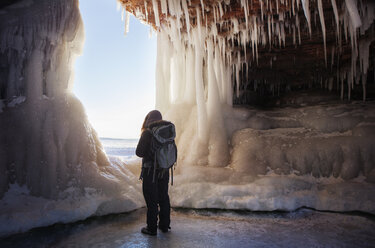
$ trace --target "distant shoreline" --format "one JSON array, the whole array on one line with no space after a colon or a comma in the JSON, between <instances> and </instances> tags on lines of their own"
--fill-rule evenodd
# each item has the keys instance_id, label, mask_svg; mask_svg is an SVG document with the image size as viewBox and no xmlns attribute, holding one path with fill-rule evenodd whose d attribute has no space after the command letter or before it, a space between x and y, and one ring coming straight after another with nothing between
<instances>
[{"instance_id":1,"label":"distant shoreline","mask_svg":"<svg viewBox=\"0 0 375 248\"><path fill-rule=\"evenodd\" d=\"M136 141L140 139L134 138L115 138L103 137L99 137L100 140L129 140Z\"/></svg>"}]
</instances>

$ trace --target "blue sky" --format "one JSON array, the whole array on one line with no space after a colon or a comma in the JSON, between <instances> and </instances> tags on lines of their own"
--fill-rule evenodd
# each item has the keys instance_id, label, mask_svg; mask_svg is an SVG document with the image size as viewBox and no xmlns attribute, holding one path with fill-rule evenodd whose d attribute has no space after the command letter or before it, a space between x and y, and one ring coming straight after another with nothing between
<instances>
[{"instance_id":1,"label":"blue sky","mask_svg":"<svg viewBox=\"0 0 375 248\"><path fill-rule=\"evenodd\" d=\"M80 0L80 8L85 30L85 40L83 54L77 58L75 65L75 82L73 91L82 102L85 108L90 122L101 137L122 138L138 138L143 120L146 114L155 107L155 74L156 52L156 33L150 39L149 34L150 27L143 24L131 15L129 33L124 37L124 23L121 19L121 11L117 11L116 0Z\"/></svg>"}]
</instances>

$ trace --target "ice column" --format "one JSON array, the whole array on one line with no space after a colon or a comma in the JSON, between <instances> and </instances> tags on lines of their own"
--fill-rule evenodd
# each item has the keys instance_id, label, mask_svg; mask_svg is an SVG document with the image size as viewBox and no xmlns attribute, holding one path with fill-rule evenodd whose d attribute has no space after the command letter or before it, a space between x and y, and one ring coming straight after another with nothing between
<instances>
[{"instance_id":1,"label":"ice column","mask_svg":"<svg viewBox=\"0 0 375 248\"><path fill-rule=\"evenodd\" d=\"M83 38L83 27L78 7L78 1L72 0L59 1L55 0L39 0L13 8L4 8L0 17L0 54L6 69L1 71L1 78L6 78L0 92L6 105L0 116L0 129L8 131L0 133L0 199L7 190L10 184L25 185L30 191L32 195L55 199L60 197L62 192L68 188L77 188L84 195L84 187L91 187L104 192L110 192L114 190L105 187L112 183L104 180L100 174L101 170L110 164L103 150L95 132L88 122L83 106L71 92L73 80L72 66L75 55L81 53Z\"/></svg>"}]
</instances>

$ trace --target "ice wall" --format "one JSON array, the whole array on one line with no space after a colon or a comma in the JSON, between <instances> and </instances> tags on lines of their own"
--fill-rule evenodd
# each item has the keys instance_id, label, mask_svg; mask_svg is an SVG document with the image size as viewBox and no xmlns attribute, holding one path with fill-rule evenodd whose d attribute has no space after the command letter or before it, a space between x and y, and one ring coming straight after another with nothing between
<instances>
[{"instance_id":1,"label":"ice wall","mask_svg":"<svg viewBox=\"0 0 375 248\"><path fill-rule=\"evenodd\" d=\"M71 0L23 0L0 10L0 158L0 235L37 226L83 219L93 215L129 211L143 205L140 189L135 176L116 161L110 162L105 154L95 131L88 121L82 104L71 92L74 77L72 67L76 55L80 54L83 43L84 33L77 0Z\"/></svg>"},{"instance_id":2,"label":"ice wall","mask_svg":"<svg viewBox=\"0 0 375 248\"><path fill-rule=\"evenodd\" d=\"M180 143L193 145L179 145L183 151L182 159L191 164L201 164L218 167L226 167L231 159L229 142L232 134L224 121L225 109L230 109L234 98L239 99L250 83L256 91L258 81L247 75L252 68L257 69L259 47L266 47L282 49L287 42L286 35L293 36L293 45L297 45L297 39L301 44L300 30L317 30L321 30L324 53L323 59L327 67L326 22L336 23L336 46L330 55L339 61L342 51L341 46L350 44L352 50L352 56L350 65L336 68L337 72L326 75L317 74L316 78L308 79L312 82L318 81L331 91L333 82L337 82L337 86L341 88L341 96L347 95L350 100L352 88L361 81L363 85L363 99L365 99L365 89L368 67L368 50L375 37L371 32L375 14L374 4L370 1L363 0L348 0L339 4L339 11L335 0L330 2L334 13L329 20L323 13L323 4L321 0L313 1L260 1L261 11L250 11L249 1L239 1L244 14L239 18L233 17L229 19L225 16L236 4L229 1L216 1L210 6L201 5L194 8L194 4L184 0L179 0L172 3L153 1L152 10L145 0L143 7L135 9L135 14L138 18L148 20L144 12L150 13L154 10L153 16L158 34L158 46L156 74L156 107L176 122L180 133ZM265 86L271 88L273 93L277 91L278 81L285 80L276 76L273 82L263 82ZM316 11L312 14L312 7L316 7ZM245 51L250 48L251 54ZM365 35L359 37L358 32ZM122 7L127 8L127 2ZM300 15L299 8L304 15Z\"/></svg>"},{"instance_id":3,"label":"ice wall","mask_svg":"<svg viewBox=\"0 0 375 248\"><path fill-rule=\"evenodd\" d=\"M229 18L224 14L230 11L233 1L216 1L210 6L202 4L194 9L189 1L182 0L170 2L162 1L153 1L152 8L159 11L153 15L158 33L158 46L156 74L156 107L162 111L165 117L176 123L179 154L176 183L172 190L172 202L174 206L205 208L227 208L261 210L291 210L304 206L325 210L336 210L341 211L358 210L375 213L375 207L371 194L374 189L374 116L375 109L372 104L323 104L323 97L314 103L315 107L308 108L298 104L296 109L280 109L269 111L232 107L233 99L242 96L242 84L254 83L255 90L258 84L245 73L258 64L258 47L283 48L286 43L286 33L290 36L294 46L301 45L301 30L321 30L324 56L323 63L328 64L328 58L340 59L343 44L349 45L353 51L350 65L338 67L335 78L319 75L311 81L317 80L328 89L332 89L332 81L340 82L341 92L346 92L349 99L354 82L359 83L362 76L367 73L368 63L362 66L358 54L368 62L368 47L374 40L371 29L374 19L374 4L370 1L344 1L337 7L336 1L330 1L334 15L328 20L324 14L323 1L259 1L261 12L249 12L250 1L240 1L245 18ZM335 23L337 38L335 47L329 56L326 46L326 27L328 22ZM136 17L148 21L142 8L135 10ZM276 82L265 82L274 91L278 91ZM153 12L145 0L144 7L149 13ZM361 30L368 35L362 36L358 35ZM304 104L308 103L309 96L305 96ZM301 17L299 9L304 9Z\"/></svg>"}]
</instances>

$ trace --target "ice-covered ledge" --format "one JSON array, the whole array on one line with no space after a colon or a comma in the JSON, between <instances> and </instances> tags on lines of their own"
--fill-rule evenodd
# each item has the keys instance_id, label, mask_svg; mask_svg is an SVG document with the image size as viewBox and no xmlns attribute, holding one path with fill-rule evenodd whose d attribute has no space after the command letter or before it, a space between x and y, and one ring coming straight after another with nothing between
<instances>
[{"instance_id":1,"label":"ice-covered ledge","mask_svg":"<svg viewBox=\"0 0 375 248\"><path fill-rule=\"evenodd\" d=\"M173 113L179 112L181 116L188 116L188 123L176 120L179 136L180 160L177 169L175 184L171 189L172 206L195 208L244 209L256 211L268 211L279 210L292 211L302 207L333 211L361 211L375 214L375 202L373 195L375 188L374 146L375 136L375 102L353 102L349 104L341 102L316 104L309 106L296 106L264 110L249 108L223 109L226 131L230 141L230 160L225 167L213 167L208 164L207 156L190 144L193 136L192 123L196 122L196 113L194 109L189 113L181 104ZM180 125L188 128L178 129Z\"/></svg>"}]
</instances>

